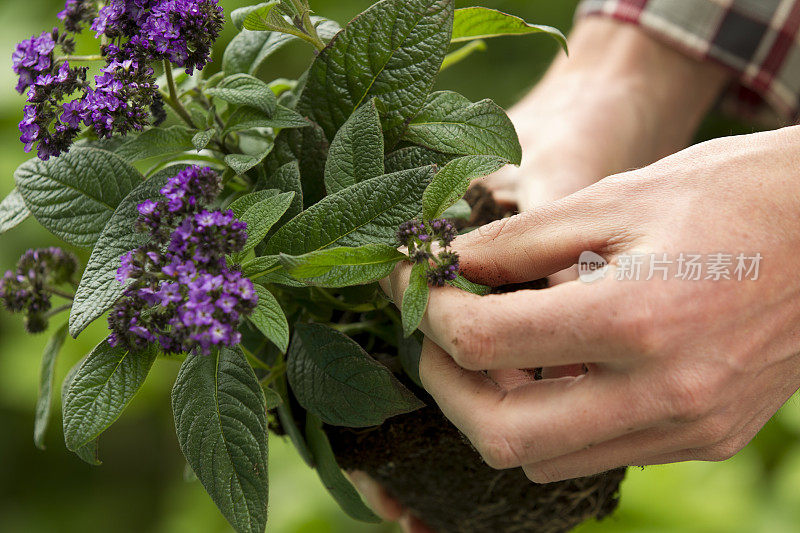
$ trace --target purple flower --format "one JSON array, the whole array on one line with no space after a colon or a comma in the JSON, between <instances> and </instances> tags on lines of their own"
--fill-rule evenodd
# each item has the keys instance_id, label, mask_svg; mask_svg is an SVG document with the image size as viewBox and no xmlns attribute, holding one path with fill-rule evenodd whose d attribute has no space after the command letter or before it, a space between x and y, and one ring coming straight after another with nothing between
<instances>
[{"instance_id":1,"label":"purple flower","mask_svg":"<svg viewBox=\"0 0 800 533\"><path fill-rule=\"evenodd\" d=\"M47 249L29 250L19 259L15 271L7 271L0 280L0 300L10 312L24 312L26 329L34 334L45 330L48 323L47 311L51 308L52 287L71 281L77 269L77 261L74 256L58 248L45 248Z\"/></svg>"},{"instance_id":2,"label":"purple flower","mask_svg":"<svg viewBox=\"0 0 800 533\"><path fill-rule=\"evenodd\" d=\"M34 36L18 44L12 56L13 71L20 76L15 90L21 94L34 83L39 74L48 72L53 64L53 54L56 44L54 37L57 34L55 28L52 32L45 31L38 37Z\"/></svg>"},{"instance_id":3,"label":"purple flower","mask_svg":"<svg viewBox=\"0 0 800 533\"><path fill-rule=\"evenodd\" d=\"M68 32L76 33L80 32L84 24L92 20L96 12L95 3L91 0L66 0L64 9L56 15L63 23Z\"/></svg>"}]
</instances>

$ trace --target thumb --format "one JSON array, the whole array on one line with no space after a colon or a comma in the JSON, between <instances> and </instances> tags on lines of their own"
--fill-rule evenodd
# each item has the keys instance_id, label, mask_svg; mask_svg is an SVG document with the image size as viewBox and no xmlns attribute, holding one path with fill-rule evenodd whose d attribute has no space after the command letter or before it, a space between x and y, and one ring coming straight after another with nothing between
<instances>
[{"instance_id":1,"label":"thumb","mask_svg":"<svg viewBox=\"0 0 800 533\"><path fill-rule=\"evenodd\" d=\"M560 200L514 216L497 221L460 236L453 242L453 249L460 255L460 267L465 277L474 282L492 286L526 282L546 277L574 265L583 251L591 251L602 254L612 242L617 242L623 217L620 202L606 192L609 188L593 186Z\"/></svg>"}]
</instances>

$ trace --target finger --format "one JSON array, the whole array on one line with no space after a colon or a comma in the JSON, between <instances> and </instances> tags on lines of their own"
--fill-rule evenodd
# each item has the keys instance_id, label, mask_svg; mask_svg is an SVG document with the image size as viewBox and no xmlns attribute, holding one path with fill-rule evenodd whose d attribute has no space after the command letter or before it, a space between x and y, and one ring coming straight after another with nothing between
<instances>
[{"instance_id":1,"label":"finger","mask_svg":"<svg viewBox=\"0 0 800 533\"><path fill-rule=\"evenodd\" d=\"M530 370L514 369L508 370L492 370L487 373L490 378L503 390L510 390L525 385L529 384L535 381L535 372Z\"/></svg>"},{"instance_id":2,"label":"finger","mask_svg":"<svg viewBox=\"0 0 800 533\"><path fill-rule=\"evenodd\" d=\"M532 464L524 465L523 469L530 480L541 484L589 476L626 466L647 464L653 456L674 454L684 447L661 429L648 429L613 439L580 451Z\"/></svg>"},{"instance_id":3,"label":"finger","mask_svg":"<svg viewBox=\"0 0 800 533\"><path fill-rule=\"evenodd\" d=\"M610 242L619 242L624 217L618 202L610 194L598 194L595 186L563 199L515 216L494 222L457 238L453 243L453 249L459 253L461 270L467 278L475 282L493 286L511 283L518 283L543 278L576 264L581 253L588 250L597 252L605 250Z\"/></svg>"},{"instance_id":4,"label":"finger","mask_svg":"<svg viewBox=\"0 0 800 533\"><path fill-rule=\"evenodd\" d=\"M509 390L504 390L483 373L466 370L457 365L447 353L427 338L423 345L420 366L420 376L424 387L432 396L442 411L471 441L490 465L496 468L509 468L542 461L581 450L595 443L604 442L652 426L663 414L664 407L654 402L643 380L633 380L624 374L595 369L580 377L543 380Z\"/></svg>"},{"instance_id":5,"label":"finger","mask_svg":"<svg viewBox=\"0 0 800 533\"><path fill-rule=\"evenodd\" d=\"M574 282L538 291L528 290L498 295L477 296L451 287L436 288L430 292L427 312L420 325L420 329L453 357L464 368L475 370L530 368L620 360L629 353L621 348L614 333L620 327L615 318L618 313L615 303L619 295L609 280L590 285ZM407 285L407 267L399 267L391 277L391 289L397 306L402 307L402 295Z\"/></svg>"},{"instance_id":6,"label":"finger","mask_svg":"<svg viewBox=\"0 0 800 533\"><path fill-rule=\"evenodd\" d=\"M389 496L385 489L371 477L367 473L360 471L352 471L347 474L352 483L365 499L371 508L384 520L394 522L399 520L404 513L404 509L397 500Z\"/></svg>"}]
</instances>

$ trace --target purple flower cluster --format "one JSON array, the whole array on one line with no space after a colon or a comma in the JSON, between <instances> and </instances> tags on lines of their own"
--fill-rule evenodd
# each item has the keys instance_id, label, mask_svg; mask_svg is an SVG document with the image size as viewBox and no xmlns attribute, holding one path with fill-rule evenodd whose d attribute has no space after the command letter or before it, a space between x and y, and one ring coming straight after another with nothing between
<instances>
[{"instance_id":1,"label":"purple flower cluster","mask_svg":"<svg viewBox=\"0 0 800 533\"><path fill-rule=\"evenodd\" d=\"M223 12L216 0L111 0L99 13L92 26L97 33L112 39L127 39L126 43L113 55L142 58L154 61L166 60L179 67L184 67L190 75L194 69L202 69L209 60L212 45L218 36L223 24Z\"/></svg>"},{"instance_id":2,"label":"purple flower cluster","mask_svg":"<svg viewBox=\"0 0 800 533\"><path fill-rule=\"evenodd\" d=\"M58 248L46 248L48 249L28 250L20 259L15 270L6 272L0 280L0 299L8 310L15 313L24 312L26 329L33 334L47 329L48 317L46 313L50 310L53 287L71 281L77 269L77 260L73 255Z\"/></svg>"},{"instance_id":3,"label":"purple flower cluster","mask_svg":"<svg viewBox=\"0 0 800 533\"><path fill-rule=\"evenodd\" d=\"M444 286L446 282L457 279L459 271L459 258L458 254L447 249L457 235L456 227L449 221L442 218L429 221L412 220L402 224L398 231L398 240L400 244L408 248L410 259L416 263L427 265L427 276L429 284L436 286ZM442 248L438 253L433 250L434 244Z\"/></svg>"},{"instance_id":4,"label":"purple flower cluster","mask_svg":"<svg viewBox=\"0 0 800 533\"><path fill-rule=\"evenodd\" d=\"M64 24L66 30L73 33L77 33L81 31L84 25L90 22L96 15L96 6L94 0L66 0L65 7L57 16Z\"/></svg>"},{"instance_id":5,"label":"purple flower cluster","mask_svg":"<svg viewBox=\"0 0 800 533\"><path fill-rule=\"evenodd\" d=\"M192 166L178 173L159 191L164 198L159 201L147 200L138 206L139 216L137 228L150 234L152 242L123 256L117 274L119 283L132 282L114 308L109 318L112 345L123 345L132 349L141 349L149 343L158 343L164 352L175 353L198 351L208 354L213 347L224 345L232 346L240 342L241 336L237 329L241 318L251 313L258 301L252 282L238 270L227 266L225 256L242 250L246 240L246 224L236 219L232 211L210 211L206 207L215 200L221 189L219 176L211 169Z\"/></svg>"},{"instance_id":6,"label":"purple flower cluster","mask_svg":"<svg viewBox=\"0 0 800 533\"><path fill-rule=\"evenodd\" d=\"M107 63L92 85L86 82L86 68L71 68L66 60L60 60L53 56L57 47L68 56L74 52L74 41L56 30L29 38L18 45L13 55L13 67L19 78L16 89L21 93L28 91L28 104L19 125L26 151L30 151L37 142L39 159L46 160L67 151L79 133L82 124L94 130L98 137L104 138L141 130L150 122L160 123L166 117L151 63L165 60L192 73L194 69L202 69L209 61L211 48L221 29L223 22L222 9L215 0L112 0L97 12L96 3L90 0L66 0L65 8L58 15L68 32L77 33L90 21L94 30L112 43L100 48ZM79 96L70 100L76 92Z\"/></svg>"}]
</instances>

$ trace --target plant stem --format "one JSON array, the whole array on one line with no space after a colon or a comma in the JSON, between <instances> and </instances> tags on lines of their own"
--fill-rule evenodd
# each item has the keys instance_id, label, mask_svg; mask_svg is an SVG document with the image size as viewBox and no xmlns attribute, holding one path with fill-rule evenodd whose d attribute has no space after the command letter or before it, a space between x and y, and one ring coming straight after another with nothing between
<instances>
[{"instance_id":1,"label":"plant stem","mask_svg":"<svg viewBox=\"0 0 800 533\"><path fill-rule=\"evenodd\" d=\"M368 331L372 332L373 327L381 324L381 321L377 320L371 320L367 321L341 324L335 324L331 325L332 328L346 335Z\"/></svg>"},{"instance_id":2,"label":"plant stem","mask_svg":"<svg viewBox=\"0 0 800 533\"><path fill-rule=\"evenodd\" d=\"M66 304L64 305L59 307L51 310L47 313L45 314L45 318L48 319L62 312L70 309L72 305L70 304Z\"/></svg>"},{"instance_id":3,"label":"plant stem","mask_svg":"<svg viewBox=\"0 0 800 533\"><path fill-rule=\"evenodd\" d=\"M102 61L106 59L101 55L66 55L56 59L56 64L66 61Z\"/></svg>"},{"instance_id":4,"label":"plant stem","mask_svg":"<svg viewBox=\"0 0 800 533\"><path fill-rule=\"evenodd\" d=\"M61 290L57 288L46 286L45 290L54 294L70 300L74 300L75 295L71 293Z\"/></svg>"},{"instance_id":5,"label":"plant stem","mask_svg":"<svg viewBox=\"0 0 800 533\"><path fill-rule=\"evenodd\" d=\"M240 347L247 358L251 363L251 365L265 370L272 371L272 368L265 363L259 359L242 344L239 344Z\"/></svg>"},{"instance_id":6,"label":"plant stem","mask_svg":"<svg viewBox=\"0 0 800 533\"><path fill-rule=\"evenodd\" d=\"M197 128L188 112L182 104L177 94L177 90L173 76L171 65L168 60L164 60L165 75L167 80L169 95L162 95L165 101L187 125L194 129Z\"/></svg>"}]
</instances>

